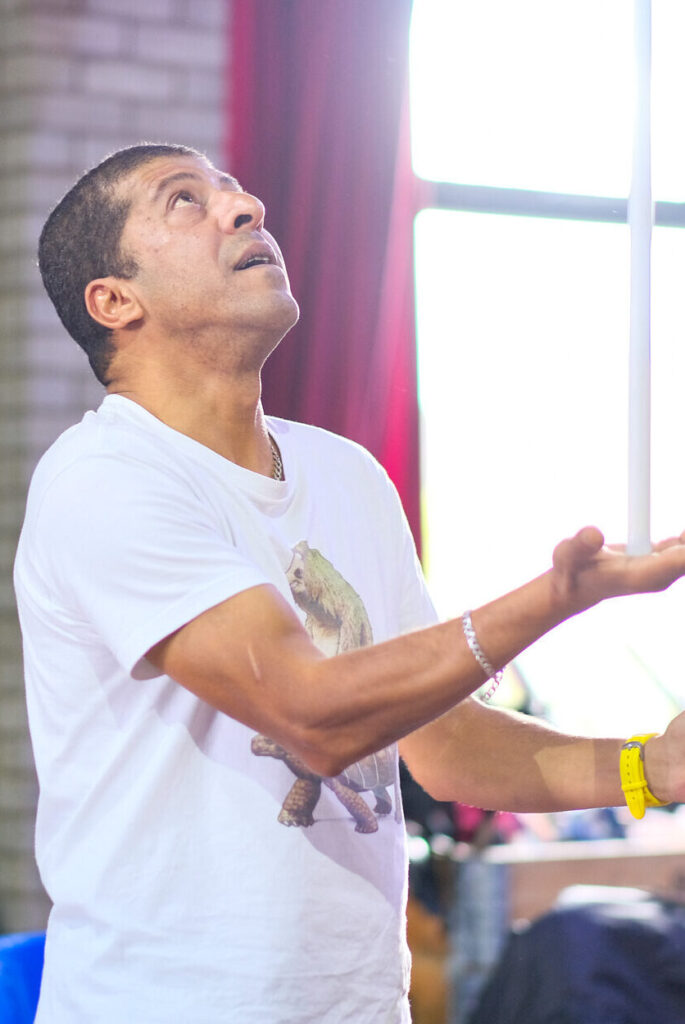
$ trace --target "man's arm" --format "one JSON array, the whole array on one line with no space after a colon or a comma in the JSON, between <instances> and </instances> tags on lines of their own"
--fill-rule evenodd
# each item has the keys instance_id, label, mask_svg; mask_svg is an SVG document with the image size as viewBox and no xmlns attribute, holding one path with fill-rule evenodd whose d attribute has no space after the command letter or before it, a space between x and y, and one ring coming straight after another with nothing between
<instances>
[{"instance_id":1,"label":"man's arm","mask_svg":"<svg viewBox=\"0 0 685 1024\"><path fill-rule=\"evenodd\" d=\"M436 799L457 801L484 808L525 812L611 806L623 803L618 767L620 748L626 737L595 739L564 734L540 720L514 712L486 706L469 698L436 721L429 724L400 742L400 752L415 779Z\"/></svg>"},{"instance_id":2,"label":"man's arm","mask_svg":"<svg viewBox=\"0 0 685 1024\"><path fill-rule=\"evenodd\" d=\"M290 605L269 584L246 590L197 617L147 652L150 662L226 714L271 737L323 775L332 776L357 759L419 729L457 704L483 682L482 673L466 644L459 621L451 621L390 641L325 659L314 646ZM658 553L634 559L602 547L603 539L598 531L588 527L556 548L552 570L472 613L480 643L495 667L503 664L561 621L609 596L663 588L685 573L685 545L680 541L666 542Z\"/></svg>"},{"instance_id":3,"label":"man's arm","mask_svg":"<svg viewBox=\"0 0 685 1024\"><path fill-rule=\"evenodd\" d=\"M568 735L540 720L469 699L400 741L400 752L416 780L438 800L455 800L480 807L525 812L534 812L623 805L626 801L620 784L619 762L621 746L629 737L593 737ZM685 802L685 712L673 719L663 734L655 736L644 745L644 774L652 794L665 801ZM672 542L665 542L654 549L663 551ZM634 731L639 733L644 723L636 722Z\"/></svg>"},{"instance_id":4,"label":"man's arm","mask_svg":"<svg viewBox=\"0 0 685 1024\"><path fill-rule=\"evenodd\" d=\"M457 801L485 808L526 812L536 812L622 805L626 802L620 786L619 761L621 745L629 738L590 738L566 734L537 719L514 712L488 707L470 698L440 718L400 741L400 751L415 779L436 799ZM653 795L667 802L685 801L685 712L671 722L664 733L645 743L645 777Z\"/></svg>"}]
</instances>

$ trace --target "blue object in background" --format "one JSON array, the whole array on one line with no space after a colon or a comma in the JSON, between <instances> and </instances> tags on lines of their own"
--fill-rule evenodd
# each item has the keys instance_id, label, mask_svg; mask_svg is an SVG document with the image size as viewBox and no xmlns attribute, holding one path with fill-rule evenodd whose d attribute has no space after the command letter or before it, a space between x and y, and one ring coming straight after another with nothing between
<instances>
[{"instance_id":1,"label":"blue object in background","mask_svg":"<svg viewBox=\"0 0 685 1024\"><path fill-rule=\"evenodd\" d=\"M0 936L0 1024L33 1024L38 1001L42 973L45 938L44 933L18 933Z\"/></svg>"}]
</instances>

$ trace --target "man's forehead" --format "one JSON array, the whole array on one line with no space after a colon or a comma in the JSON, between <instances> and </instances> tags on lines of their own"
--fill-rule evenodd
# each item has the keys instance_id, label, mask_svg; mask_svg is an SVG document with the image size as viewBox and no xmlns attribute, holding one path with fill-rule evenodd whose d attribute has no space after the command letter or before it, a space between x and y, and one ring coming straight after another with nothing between
<instances>
[{"instance_id":1,"label":"man's forehead","mask_svg":"<svg viewBox=\"0 0 685 1024\"><path fill-rule=\"evenodd\" d=\"M240 185L234 177L217 169L205 158L189 155L177 154L156 157L133 169L126 177L121 186L124 193L152 201L168 186L178 182L195 180L213 187L241 190Z\"/></svg>"}]
</instances>

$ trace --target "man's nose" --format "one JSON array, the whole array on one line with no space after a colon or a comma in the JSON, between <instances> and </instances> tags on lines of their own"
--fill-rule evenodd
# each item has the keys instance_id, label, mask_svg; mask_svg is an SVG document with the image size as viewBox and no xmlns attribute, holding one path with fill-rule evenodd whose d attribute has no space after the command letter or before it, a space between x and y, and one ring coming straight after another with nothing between
<instances>
[{"instance_id":1,"label":"man's nose","mask_svg":"<svg viewBox=\"0 0 685 1024\"><path fill-rule=\"evenodd\" d=\"M211 202L219 225L222 231L230 233L243 229L260 231L264 225L265 207L259 199L249 193L229 190L220 190L213 194Z\"/></svg>"}]
</instances>

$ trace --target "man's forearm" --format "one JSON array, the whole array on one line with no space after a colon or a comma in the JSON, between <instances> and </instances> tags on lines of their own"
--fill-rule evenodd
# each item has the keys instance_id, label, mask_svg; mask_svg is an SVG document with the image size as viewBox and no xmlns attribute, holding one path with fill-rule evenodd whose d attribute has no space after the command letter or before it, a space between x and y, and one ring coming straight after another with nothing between
<instances>
[{"instance_id":1,"label":"man's forearm","mask_svg":"<svg viewBox=\"0 0 685 1024\"><path fill-rule=\"evenodd\" d=\"M367 648L360 649L318 663L312 691L321 697L303 713L311 726L312 748L324 745L318 734L329 734L329 754L340 759L340 766L412 732L448 711L482 684L484 675L466 641L460 621L455 620ZM549 572L473 612L473 624L494 667L505 664L567 616L563 605L555 599Z\"/></svg>"},{"instance_id":2,"label":"man's forearm","mask_svg":"<svg viewBox=\"0 0 685 1024\"><path fill-rule=\"evenodd\" d=\"M620 783L619 760L622 738L593 739L565 734L530 716L484 706L478 701L468 700L441 718L403 740L400 745L401 752L413 775L436 799L460 801L480 807L525 812L538 812L619 805L624 802Z\"/></svg>"},{"instance_id":3,"label":"man's forearm","mask_svg":"<svg viewBox=\"0 0 685 1024\"><path fill-rule=\"evenodd\" d=\"M609 596L663 589L682 574L685 551L681 538L663 542L652 555L630 559L623 552L601 548L602 536L593 528L587 528L556 546L552 570L475 611L471 617L481 646L494 669L502 666L559 623ZM367 650L349 653L345 669L359 667L362 682L361 705L367 696L366 714L358 721L357 739L365 742L364 724L384 742L407 735L449 710L477 687L483 676L465 640L460 623L454 622L376 648L384 670L378 674ZM586 749L580 739L566 754L578 757L577 772L584 772L582 787L558 792L564 806L588 806L621 801L614 768L618 740L594 741ZM550 748L537 752L539 761L556 761L564 740L550 737ZM342 668L342 657L332 665L321 664L320 670L324 675ZM540 798L543 802L546 775L541 777ZM381 704L374 707L374 699L382 694ZM595 770L587 774L586 768L594 761ZM524 751L522 762L529 763ZM391 703L382 705L388 696Z\"/></svg>"}]
</instances>

